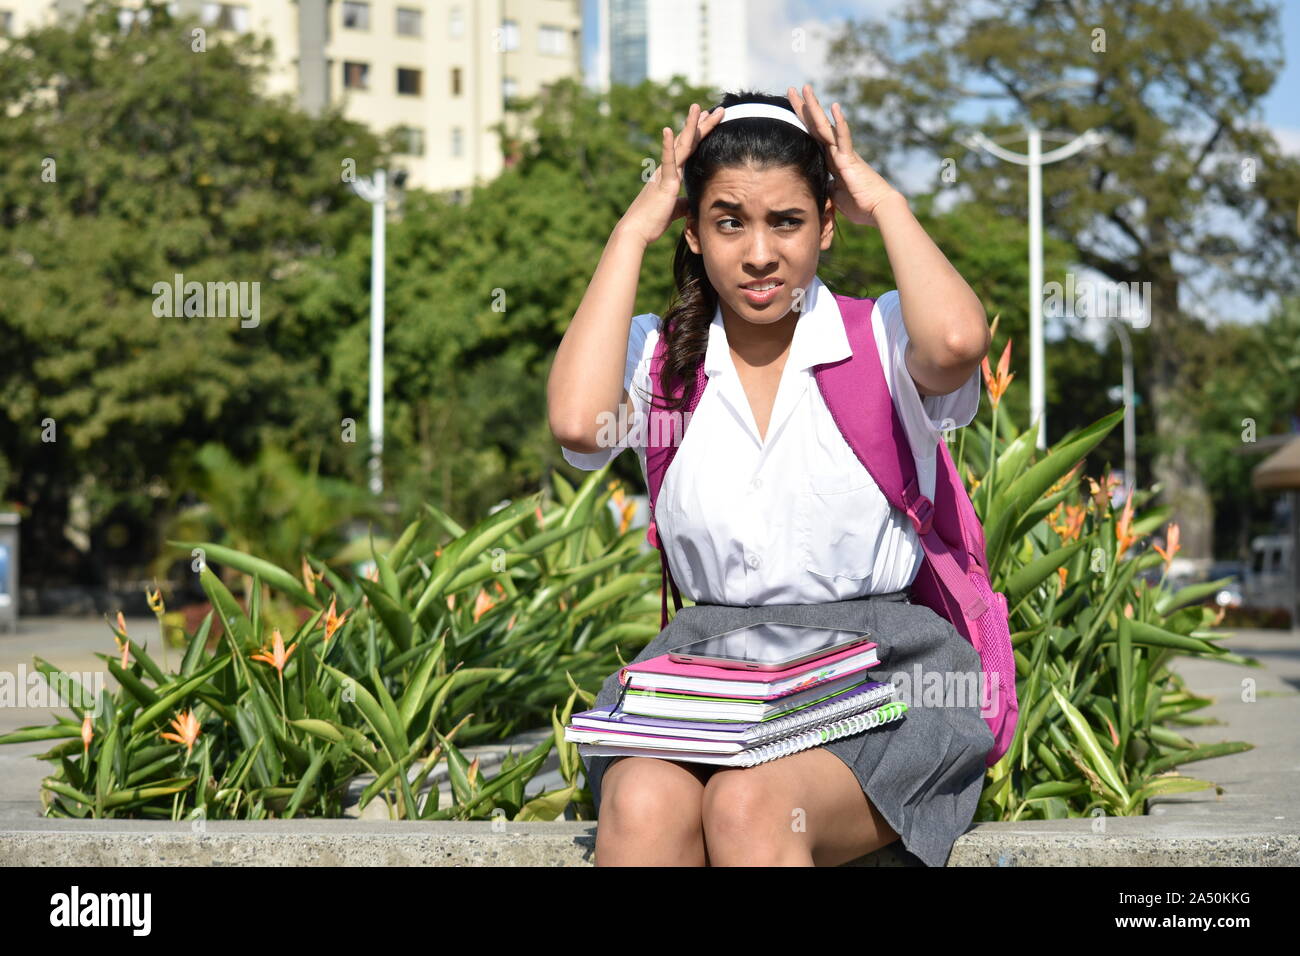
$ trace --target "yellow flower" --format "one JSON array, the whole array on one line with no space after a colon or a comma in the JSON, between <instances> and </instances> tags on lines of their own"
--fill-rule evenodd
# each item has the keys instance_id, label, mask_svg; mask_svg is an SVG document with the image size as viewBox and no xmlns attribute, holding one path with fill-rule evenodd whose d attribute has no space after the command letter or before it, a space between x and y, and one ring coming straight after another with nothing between
<instances>
[{"instance_id":1,"label":"yellow flower","mask_svg":"<svg viewBox=\"0 0 1300 956\"><path fill-rule=\"evenodd\" d=\"M90 713L85 713L81 729L81 738L83 742L83 755L88 752L88 748L93 738L93 722Z\"/></svg>"},{"instance_id":2,"label":"yellow flower","mask_svg":"<svg viewBox=\"0 0 1300 956\"><path fill-rule=\"evenodd\" d=\"M146 588L146 598L151 611L160 618L165 611L165 607L162 599L160 587L152 590Z\"/></svg>"},{"instance_id":3,"label":"yellow flower","mask_svg":"<svg viewBox=\"0 0 1300 956\"><path fill-rule=\"evenodd\" d=\"M187 710L171 721L171 725L177 733L160 732L161 737L187 745L187 758L191 752L195 741L200 734L200 725L192 710Z\"/></svg>"},{"instance_id":4,"label":"yellow flower","mask_svg":"<svg viewBox=\"0 0 1300 956\"><path fill-rule=\"evenodd\" d=\"M265 662L275 667L282 679L284 668L289 658L296 647L296 643L289 645L287 652L280 632L277 627L273 632L272 648L268 651L265 647L259 654L250 655L251 659Z\"/></svg>"}]
</instances>

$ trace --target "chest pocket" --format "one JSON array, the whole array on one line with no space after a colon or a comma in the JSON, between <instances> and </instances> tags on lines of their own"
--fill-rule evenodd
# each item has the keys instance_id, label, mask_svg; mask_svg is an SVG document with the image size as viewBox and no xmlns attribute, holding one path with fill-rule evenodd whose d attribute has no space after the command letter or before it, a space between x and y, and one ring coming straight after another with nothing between
<instances>
[{"instance_id":1,"label":"chest pocket","mask_svg":"<svg viewBox=\"0 0 1300 956\"><path fill-rule=\"evenodd\" d=\"M882 516L888 512L888 502L870 475L859 465L854 469L845 469L827 474L808 473L806 487L799 495L797 504L799 561L808 572L826 578L840 577L858 580L870 577L876 561L879 541L884 527Z\"/></svg>"}]
</instances>

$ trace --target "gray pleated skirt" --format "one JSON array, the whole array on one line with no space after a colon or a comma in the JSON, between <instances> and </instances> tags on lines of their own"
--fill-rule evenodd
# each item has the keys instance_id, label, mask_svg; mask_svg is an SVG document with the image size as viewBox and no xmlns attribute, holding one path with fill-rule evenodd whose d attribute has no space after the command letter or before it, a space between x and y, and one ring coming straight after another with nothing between
<instances>
[{"instance_id":1,"label":"gray pleated skirt","mask_svg":"<svg viewBox=\"0 0 1300 956\"><path fill-rule=\"evenodd\" d=\"M972 695L949 694L941 701L925 690L928 674L980 675L979 654L949 621L925 606L910 603L907 590L890 594L811 605L736 606L699 604L682 607L668 624L630 663L640 662L696 640L762 621L874 630L879 664L868 671L869 679L894 682L909 709L900 720L822 744L852 770L869 800L898 835L904 851L926 866L945 866L954 841L971 826L985 779L985 759L995 740ZM603 774L616 756L581 756L598 816ZM617 670L605 679L594 707L613 706L621 690Z\"/></svg>"}]
</instances>

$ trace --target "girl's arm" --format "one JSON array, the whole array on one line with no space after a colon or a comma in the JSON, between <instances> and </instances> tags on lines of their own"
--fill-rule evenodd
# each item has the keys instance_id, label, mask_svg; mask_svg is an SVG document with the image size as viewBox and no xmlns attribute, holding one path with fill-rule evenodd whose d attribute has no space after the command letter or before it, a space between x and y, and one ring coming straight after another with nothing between
<instances>
[{"instance_id":1,"label":"girl's arm","mask_svg":"<svg viewBox=\"0 0 1300 956\"><path fill-rule=\"evenodd\" d=\"M979 298L942 253L912 213L905 197L897 190L874 206L873 214L882 235L899 294L902 313L909 339L905 360L921 395L947 394L962 386L987 355L990 337L985 310Z\"/></svg>"},{"instance_id":2,"label":"girl's arm","mask_svg":"<svg viewBox=\"0 0 1300 956\"><path fill-rule=\"evenodd\" d=\"M639 275L646 246L644 238L621 223L613 230L580 305L559 346L547 382L549 428L561 445L574 451L588 454L599 450L597 439L603 413L616 412L620 401L627 406L620 418L630 423L633 409L624 385L625 358Z\"/></svg>"},{"instance_id":3,"label":"girl's arm","mask_svg":"<svg viewBox=\"0 0 1300 956\"><path fill-rule=\"evenodd\" d=\"M562 446L587 455L601 449L598 440L606 415L619 415L619 400L627 407L621 420L631 423L633 407L623 383L633 308L643 257L648 246L662 235L673 221L687 213L687 200L679 196L682 182L680 168L698 144L722 119L725 111L719 107L702 118L697 104L692 104L681 134L675 137L670 127L662 128L662 161L610 235L592 279L556 353L547 384L548 418L550 429Z\"/></svg>"},{"instance_id":4,"label":"girl's arm","mask_svg":"<svg viewBox=\"0 0 1300 956\"><path fill-rule=\"evenodd\" d=\"M986 355L990 337L985 310L974 292L945 257L912 214L906 199L854 151L850 127L838 103L832 104L834 127L827 119L809 83L804 85L802 95L789 86L787 95L794 110L802 116L811 133L824 144L829 168L834 178L831 195L835 208L855 224L876 226L881 231L895 279L909 344L904 358L921 395L949 394L967 382Z\"/></svg>"}]
</instances>

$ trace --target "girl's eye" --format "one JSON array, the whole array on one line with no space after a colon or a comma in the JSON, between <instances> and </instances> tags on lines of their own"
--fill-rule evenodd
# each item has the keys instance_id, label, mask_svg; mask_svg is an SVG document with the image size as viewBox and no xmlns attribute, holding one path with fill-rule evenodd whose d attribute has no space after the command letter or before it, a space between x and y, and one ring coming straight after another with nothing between
<instances>
[{"instance_id":1,"label":"girl's eye","mask_svg":"<svg viewBox=\"0 0 1300 956\"><path fill-rule=\"evenodd\" d=\"M802 224L803 220L795 217L784 217L781 223L793 223L795 228ZM731 222L739 223L739 220L730 217L719 221L719 226Z\"/></svg>"}]
</instances>

